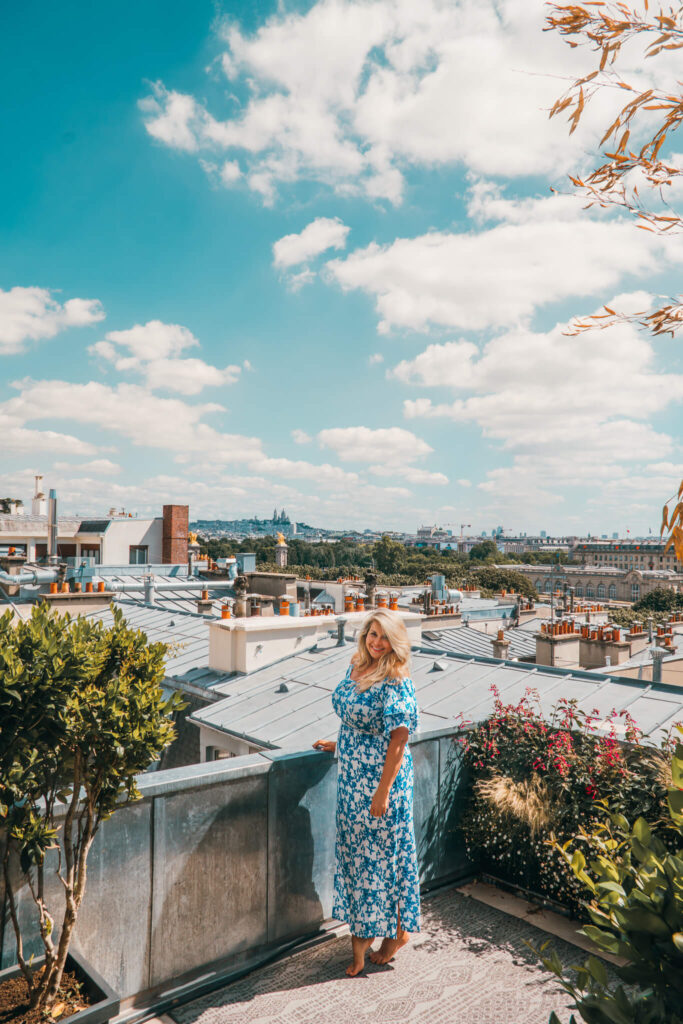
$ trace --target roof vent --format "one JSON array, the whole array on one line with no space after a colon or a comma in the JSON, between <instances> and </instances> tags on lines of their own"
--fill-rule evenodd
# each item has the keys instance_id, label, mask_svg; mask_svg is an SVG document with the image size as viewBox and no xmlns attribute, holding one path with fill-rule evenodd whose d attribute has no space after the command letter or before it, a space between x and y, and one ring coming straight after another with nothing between
<instances>
[{"instance_id":1,"label":"roof vent","mask_svg":"<svg viewBox=\"0 0 683 1024\"><path fill-rule=\"evenodd\" d=\"M435 660L432 666L431 672L444 671L448 667L448 663L443 660Z\"/></svg>"},{"instance_id":2,"label":"roof vent","mask_svg":"<svg viewBox=\"0 0 683 1024\"><path fill-rule=\"evenodd\" d=\"M285 693L289 692L289 689L286 683L284 681L280 683L280 684L276 691L276 692L281 693Z\"/></svg>"},{"instance_id":3,"label":"roof vent","mask_svg":"<svg viewBox=\"0 0 683 1024\"><path fill-rule=\"evenodd\" d=\"M174 619L171 619L169 623L169 626L175 626L175 624L176 624Z\"/></svg>"}]
</instances>

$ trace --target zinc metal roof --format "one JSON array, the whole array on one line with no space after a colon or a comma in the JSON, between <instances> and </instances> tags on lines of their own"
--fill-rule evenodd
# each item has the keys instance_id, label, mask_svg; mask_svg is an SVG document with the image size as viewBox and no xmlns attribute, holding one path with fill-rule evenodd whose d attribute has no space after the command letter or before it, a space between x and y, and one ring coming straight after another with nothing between
<instances>
[{"instance_id":1,"label":"zinc metal roof","mask_svg":"<svg viewBox=\"0 0 683 1024\"><path fill-rule=\"evenodd\" d=\"M614 707L619 711L627 708L646 734L655 738L675 721L683 719L683 693L666 686L581 671L544 668L462 654L438 653L421 648L412 653L412 675L420 711L419 733L457 724L460 714L473 723L485 719L493 709L492 683L498 688L505 703L516 703L529 688L537 689L542 710L548 713L560 697L575 697L584 709L607 717ZM344 675L354 646L339 648L329 639L306 656L287 660L244 677L226 681L222 688L226 698L194 713L191 720L265 747L303 751L317 739L335 739L340 722L332 710L331 695L336 684ZM288 690L280 692L280 683L285 683Z\"/></svg>"},{"instance_id":2,"label":"zinc metal roof","mask_svg":"<svg viewBox=\"0 0 683 1024\"><path fill-rule=\"evenodd\" d=\"M202 588L208 591L209 598L212 602L211 615L201 616L197 609L197 602L201 595L200 587L191 592L181 587L174 589L154 590L154 609L172 612L177 612L209 618L220 618L221 607L226 597L234 597L234 593L226 587L212 587L211 581L201 580ZM140 574L113 574L109 573L100 575L98 566L94 566L88 578L103 579L106 583L141 583L142 578ZM144 588L139 590L125 592L116 598L118 602L138 605L145 608L150 608L145 603ZM163 582L165 587L174 577L170 575L158 576L159 582ZM183 581L187 581L187 575L177 577Z\"/></svg>"},{"instance_id":3,"label":"zinc metal roof","mask_svg":"<svg viewBox=\"0 0 683 1024\"><path fill-rule=\"evenodd\" d=\"M460 626L443 629L423 631L422 638L422 646L432 647L436 650L442 650L456 653L492 656L493 652L492 642L497 637L495 633L488 634L479 630L465 626ZM526 629L511 627L504 631L506 641L509 641L508 658L516 658L535 659L536 643L534 634Z\"/></svg>"}]
</instances>

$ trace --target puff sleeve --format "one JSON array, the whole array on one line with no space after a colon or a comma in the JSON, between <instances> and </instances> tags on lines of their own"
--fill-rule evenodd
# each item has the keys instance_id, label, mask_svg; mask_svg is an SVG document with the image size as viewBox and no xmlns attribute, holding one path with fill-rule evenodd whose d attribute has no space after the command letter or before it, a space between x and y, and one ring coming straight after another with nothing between
<instances>
[{"instance_id":1,"label":"puff sleeve","mask_svg":"<svg viewBox=\"0 0 683 1024\"><path fill-rule=\"evenodd\" d=\"M403 727L407 728L411 734L416 731L418 723L418 708L413 683L409 676L395 682L385 682L383 697L383 735L388 738L393 730Z\"/></svg>"}]
</instances>

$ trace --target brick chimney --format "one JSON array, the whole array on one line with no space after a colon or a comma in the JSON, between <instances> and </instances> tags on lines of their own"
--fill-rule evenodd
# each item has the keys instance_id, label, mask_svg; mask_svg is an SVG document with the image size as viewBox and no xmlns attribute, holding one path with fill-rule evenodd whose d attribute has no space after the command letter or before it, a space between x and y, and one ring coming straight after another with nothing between
<instances>
[{"instance_id":1,"label":"brick chimney","mask_svg":"<svg viewBox=\"0 0 683 1024\"><path fill-rule=\"evenodd\" d=\"M189 505L163 505L162 559L162 564L170 564L187 563L188 557Z\"/></svg>"},{"instance_id":2,"label":"brick chimney","mask_svg":"<svg viewBox=\"0 0 683 1024\"><path fill-rule=\"evenodd\" d=\"M587 669L605 667L609 656L611 666L619 665L631 656L631 644L621 639L621 628L614 626L597 626L583 625L580 652L580 666Z\"/></svg>"},{"instance_id":3,"label":"brick chimney","mask_svg":"<svg viewBox=\"0 0 683 1024\"><path fill-rule=\"evenodd\" d=\"M507 659L510 641L505 639L505 633L503 629L498 629L497 636L492 642L493 652L493 657L503 660Z\"/></svg>"}]
</instances>

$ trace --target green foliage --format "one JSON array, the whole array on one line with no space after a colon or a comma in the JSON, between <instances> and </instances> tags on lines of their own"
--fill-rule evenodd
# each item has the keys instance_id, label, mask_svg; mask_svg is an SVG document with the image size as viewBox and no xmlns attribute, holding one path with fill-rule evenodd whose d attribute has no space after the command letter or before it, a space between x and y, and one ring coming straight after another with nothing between
<instances>
[{"instance_id":1,"label":"green foliage","mask_svg":"<svg viewBox=\"0 0 683 1024\"><path fill-rule=\"evenodd\" d=\"M667 612L683 608L683 595L667 588L660 587L656 587L637 602L633 606L634 611Z\"/></svg>"},{"instance_id":2,"label":"green foliage","mask_svg":"<svg viewBox=\"0 0 683 1024\"><path fill-rule=\"evenodd\" d=\"M18 498L4 497L0 499L0 513L9 514L11 505L23 506L23 501Z\"/></svg>"},{"instance_id":3,"label":"green foliage","mask_svg":"<svg viewBox=\"0 0 683 1024\"><path fill-rule=\"evenodd\" d=\"M491 562L495 561L500 554L497 544L491 540L487 539L473 546L468 554L471 561L487 561Z\"/></svg>"},{"instance_id":4,"label":"green foliage","mask_svg":"<svg viewBox=\"0 0 683 1024\"><path fill-rule=\"evenodd\" d=\"M533 584L527 577L513 569L503 569L491 566L484 566L474 569L470 575L469 580L474 582L482 589L486 588L492 591L499 591L503 589L512 590L534 600L538 595Z\"/></svg>"},{"instance_id":5,"label":"green foliage","mask_svg":"<svg viewBox=\"0 0 683 1024\"><path fill-rule=\"evenodd\" d=\"M633 608L610 608L610 622L616 625L630 628L634 621L639 620L647 630L648 619L652 618L655 624L666 623L669 619L670 611L653 611L648 609L645 615L642 611L638 612Z\"/></svg>"},{"instance_id":6,"label":"green foliage","mask_svg":"<svg viewBox=\"0 0 683 1024\"><path fill-rule=\"evenodd\" d=\"M35 605L30 618L13 626L11 612L0 618L0 806L8 840L2 865L17 939L19 960L28 982L33 1005L49 1006L56 993L71 935L85 887L87 853L101 822L126 801L139 798L135 776L147 768L174 738L173 713L182 705L178 696L164 697L163 688L165 644L148 644L145 634L127 627L121 611L114 609L114 625L108 628L100 622L56 614L45 604ZM15 904L12 863L17 860L35 900L47 963L46 972L38 979L23 958L23 944ZM44 878L48 850L59 850L55 868L63 884L66 906L58 948L52 940L54 915L43 902Z\"/></svg>"},{"instance_id":7,"label":"green foliage","mask_svg":"<svg viewBox=\"0 0 683 1024\"><path fill-rule=\"evenodd\" d=\"M611 726L604 730L605 715L583 713L572 700L561 699L547 718L541 711L536 692L529 690L517 704L504 705L494 687L494 711L490 718L463 737L464 754L474 781L463 821L465 840L472 854L480 860L483 871L513 885L530 890L559 903L578 916L585 915L583 889L549 840L554 835L561 843L575 835L580 828L600 820L605 799L619 813L632 817L645 816L652 822L660 821L666 805L666 756L657 748L641 742L639 729L628 714L610 716ZM618 741L617 721L625 727L626 745ZM669 841L666 833L656 826L664 841Z\"/></svg>"},{"instance_id":8,"label":"green foliage","mask_svg":"<svg viewBox=\"0 0 683 1024\"><path fill-rule=\"evenodd\" d=\"M377 567L381 572L388 573L394 573L399 571L405 563L406 559L406 546L399 542L394 540L385 534L373 546L373 555Z\"/></svg>"},{"instance_id":9,"label":"green foliage","mask_svg":"<svg viewBox=\"0 0 683 1024\"><path fill-rule=\"evenodd\" d=\"M378 571L378 581L381 586L421 585L429 575L443 573L448 587L478 586L485 597L502 588L515 590L532 599L538 597L533 584L524 576L513 569L495 568L454 550L439 551L433 548L406 546L385 535L372 545L342 540L338 542L316 544L295 538L288 539L288 564L283 570L275 563L275 537L253 538L242 541L224 539L201 541L201 549L212 558L231 556L242 551L253 551L256 555L257 571L294 573L301 577L309 576L314 580L333 579L339 576L363 576L369 568ZM508 557L497 552L496 561L523 561L522 556Z\"/></svg>"},{"instance_id":10,"label":"green foliage","mask_svg":"<svg viewBox=\"0 0 683 1024\"><path fill-rule=\"evenodd\" d=\"M565 979L557 956L542 957L545 966L559 977L563 986L575 1001L573 1005L587 1024L683 1024L683 832L683 744L678 744L672 759L672 785L668 793L668 828L677 841L673 852L658 838L642 816L631 827L624 816L613 812L589 832L582 830L575 840L557 849L591 898L587 908L593 923L581 930L602 951L624 958L627 964L614 968L621 985L611 986L603 963L591 956L573 979ZM597 853L588 863L578 846L588 842Z\"/></svg>"}]
</instances>

